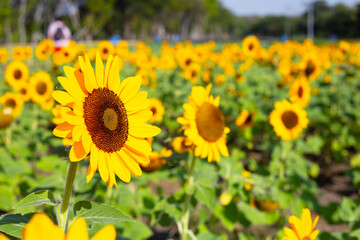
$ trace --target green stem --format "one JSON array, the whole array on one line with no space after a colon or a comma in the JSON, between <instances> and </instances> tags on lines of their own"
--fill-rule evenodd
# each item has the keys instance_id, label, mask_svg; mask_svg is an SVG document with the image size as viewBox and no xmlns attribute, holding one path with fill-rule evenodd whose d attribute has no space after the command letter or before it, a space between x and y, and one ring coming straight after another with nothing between
<instances>
[{"instance_id":1,"label":"green stem","mask_svg":"<svg viewBox=\"0 0 360 240\"><path fill-rule=\"evenodd\" d=\"M69 202L72 190L72 188L76 173L77 162L70 162L70 163L67 175L65 188L64 191L63 199L59 215L58 216L58 222L61 229L65 232L66 228L67 221L68 211Z\"/></svg>"},{"instance_id":2,"label":"green stem","mask_svg":"<svg viewBox=\"0 0 360 240\"><path fill-rule=\"evenodd\" d=\"M6 138L5 143L8 148L11 144L12 138L12 126L10 125L6 130Z\"/></svg>"},{"instance_id":3,"label":"green stem","mask_svg":"<svg viewBox=\"0 0 360 240\"><path fill-rule=\"evenodd\" d=\"M287 158L288 152L292 147L292 142L286 142L282 141L281 146L281 154L280 158L281 168L279 176L281 180L285 178L285 173L287 165Z\"/></svg>"},{"instance_id":4,"label":"green stem","mask_svg":"<svg viewBox=\"0 0 360 240\"><path fill-rule=\"evenodd\" d=\"M182 240L187 240L188 229L189 225L190 211L190 206L191 196L188 192L187 194L186 192L185 199L184 213L181 219L182 226L181 239ZM188 181L187 188L193 185L193 172L196 160L195 151L193 151L193 156L190 169L189 168L188 177Z\"/></svg>"},{"instance_id":5,"label":"green stem","mask_svg":"<svg viewBox=\"0 0 360 240\"><path fill-rule=\"evenodd\" d=\"M32 130L33 128L36 132L38 127L39 110L39 106L38 106L35 104L34 103L33 109L33 113L34 117L33 115Z\"/></svg>"}]
</instances>

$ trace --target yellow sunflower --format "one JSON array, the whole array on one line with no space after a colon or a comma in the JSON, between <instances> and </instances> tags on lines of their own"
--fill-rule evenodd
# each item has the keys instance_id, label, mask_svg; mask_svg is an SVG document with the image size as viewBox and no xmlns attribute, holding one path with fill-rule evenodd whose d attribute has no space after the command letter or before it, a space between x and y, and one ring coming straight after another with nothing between
<instances>
[{"instance_id":1,"label":"yellow sunflower","mask_svg":"<svg viewBox=\"0 0 360 240\"><path fill-rule=\"evenodd\" d=\"M87 225L84 218L80 217L76 218L71 224L66 235L60 227L53 223L50 217L43 213L36 213L25 226L22 232L22 240L50 240L48 239L56 240L69 240L73 239L82 240L89 240L89 237L87 229ZM99 239L116 240L116 228L112 225L107 225L97 232L90 240L101 240Z\"/></svg>"},{"instance_id":2,"label":"yellow sunflower","mask_svg":"<svg viewBox=\"0 0 360 240\"><path fill-rule=\"evenodd\" d=\"M47 59L54 51L54 46L53 42L49 39L44 39L36 46L35 51L35 56L41 61L43 61Z\"/></svg>"},{"instance_id":3,"label":"yellow sunflower","mask_svg":"<svg viewBox=\"0 0 360 240\"><path fill-rule=\"evenodd\" d=\"M0 109L0 129L2 129L6 128L10 126L14 119L14 117L12 113L12 109L8 107L5 107ZM1 237L0 239L1 240Z\"/></svg>"},{"instance_id":4,"label":"yellow sunflower","mask_svg":"<svg viewBox=\"0 0 360 240\"><path fill-rule=\"evenodd\" d=\"M5 72L5 79L9 84L11 86L16 90L23 84L25 83L29 76L29 72L28 68L23 62L19 61L13 61L7 65Z\"/></svg>"},{"instance_id":5,"label":"yellow sunflower","mask_svg":"<svg viewBox=\"0 0 360 240\"><path fill-rule=\"evenodd\" d=\"M297 138L299 134L303 131L303 129L307 127L309 120L308 120L306 111L296 104L292 104L286 100L284 100L275 103L275 109L269 114L270 124L272 125L277 136L281 137L282 140L287 141L293 140Z\"/></svg>"},{"instance_id":6,"label":"yellow sunflower","mask_svg":"<svg viewBox=\"0 0 360 240\"><path fill-rule=\"evenodd\" d=\"M259 39L255 36L246 36L242 41L242 48L243 52L246 56L250 56L253 57L257 52L260 47L260 43Z\"/></svg>"},{"instance_id":7,"label":"yellow sunflower","mask_svg":"<svg viewBox=\"0 0 360 240\"><path fill-rule=\"evenodd\" d=\"M215 84L219 86L223 86L226 80L226 76L223 74L219 74L215 76L214 79Z\"/></svg>"},{"instance_id":8,"label":"yellow sunflower","mask_svg":"<svg viewBox=\"0 0 360 240\"><path fill-rule=\"evenodd\" d=\"M238 116L236 119L235 124L237 126L241 127L243 130L254 125L254 123L253 119L254 113L250 113L248 110L244 109Z\"/></svg>"},{"instance_id":9,"label":"yellow sunflower","mask_svg":"<svg viewBox=\"0 0 360 240\"><path fill-rule=\"evenodd\" d=\"M149 122L153 123L156 122L160 122L162 121L165 110L163 106L161 101L159 99L155 98L151 98L149 99L150 101L149 110L151 110L153 114L151 118L150 117Z\"/></svg>"},{"instance_id":10,"label":"yellow sunflower","mask_svg":"<svg viewBox=\"0 0 360 240\"><path fill-rule=\"evenodd\" d=\"M96 55L96 72L92 67L88 57L78 57L82 72L76 71L73 67L64 66L65 77L58 77L59 81L66 91L53 91L53 98L63 105L64 117L65 122L58 125L53 132L56 137L69 138L70 134L75 142L70 151L70 161L79 161L85 158L90 152L90 162L87 175L87 181L90 181L97 169L103 181L108 183L109 187L116 185L115 174L125 182L129 182L131 178L130 173L136 177L142 174L139 164L148 164L151 146L144 138L156 136L160 131L158 127L147 125L146 121L151 118L152 113L148 108L149 102L146 91L139 92L141 81L141 77L130 77L120 82L119 71L119 57L109 57L105 69L99 53Z\"/></svg>"},{"instance_id":11,"label":"yellow sunflower","mask_svg":"<svg viewBox=\"0 0 360 240\"><path fill-rule=\"evenodd\" d=\"M5 48L0 48L0 63L6 63L9 59L9 53L7 49Z\"/></svg>"},{"instance_id":12,"label":"yellow sunflower","mask_svg":"<svg viewBox=\"0 0 360 240\"><path fill-rule=\"evenodd\" d=\"M17 90L19 94L20 94L23 101L26 102L30 100L31 98L31 97L29 89L29 85L26 81L25 83L21 84L18 88Z\"/></svg>"},{"instance_id":13,"label":"yellow sunflower","mask_svg":"<svg viewBox=\"0 0 360 240\"><path fill-rule=\"evenodd\" d=\"M12 59L15 60L19 60L19 61L23 60L24 56L23 57L24 53L24 50L22 46L15 46L12 50Z\"/></svg>"},{"instance_id":14,"label":"yellow sunflower","mask_svg":"<svg viewBox=\"0 0 360 240\"><path fill-rule=\"evenodd\" d=\"M106 60L108 59L110 55L114 55L115 51L115 49L111 42L106 40L105 40L98 42L97 51L99 52L102 59L102 60Z\"/></svg>"},{"instance_id":15,"label":"yellow sunflower","mask_svg":"<svg viewBox=\"0 0 360 240\"><path fill-rule=\"evenodd\" d=\"M201 74L201 66L197 63L193 63L189 65L181 74L185 79L189 81L193 84L195 84L199 82Z\"/></svg>"},{"instance_id":16,"label":"yellow sunflower","mask_svg":"<svg viewBox=\"0 0 360 240\"><path fill-rule=\"evenodd\" d=\"M182 137L178 137L174 138L171 144L175 152L176 151L178 153L182 153L191 151L193 145L191 141L186 137L180 136Z\"/></svg>"},{"instance_id":17,"label":"yellow sunflower","mask_svg":"<svg viewBox=\"0 0 360 240\"><path fill-rule=\"evenodd\" d=\"M321 64L317 56L313 53L309 54L307 54L303 55L299 64L299 68L302 70L304 75L311 81L315 80L321 73Z\"/></svg>"},{"instance_id":18,"label":"yellow sunflower","mask_svg":"<svg viewBox=\"0 0 360 240\"><path fill-rule=\"evenodd\" d=\"M292 84L289 90L290 100L293 103L298 105L303 108L307 106L310 100L311 92L310 84L309 83L305 76L299 76Z\"/></svg>"},{"instance_id":19,"label":"yellow sunflower","mask_svg":"<svg viewBox=\"0 0 360 240\"><path fill-rule=\"evenodd\" d=\"M289 222L290 228L284 227L284 229L286 236L281 239L284 240L315 240L318 234L319 234L319 230L315 230L316 225L319 219L319 218L318 214L313 221L312 219L310 209L306 208L302 210L302 212L301 219L295 216L290 216L289 218Z\"/></svg>"},{"instance_id":20,"label":"yellow sunflower","mask_svg":"<svg viewBox=\"0 0 360 240\"><path fill-rule=\"evenodd\" d=\"M167 158L171 156L173 152L165 147L163 147L160 153L156 151L152 151L149 156L149 158L150 162L147 164L140 164L142 165L141 167L144 172L149 172L147 173L153 172L160 169L161 167L167 163L167 161L162 158Z\"/></svg>"},{"instance_id":21,"label":"yellow sunflower","mask_svg":"<svg viewBox=\"0 0 360 240\"><path fill-rule=\"evenodd\" d=\"M226 134L230 132L230 129L225 126L225 117L219 108L220 98L219 96L215 98L211 95L209 95L212 85L211 84L206 87L206 89L200 86L196 86L192 87L191 97L189 95L189 103L185 103L183 106L185 112L183 116L178 118L177 121L181 124L184 131L184 135L188 137L190 141L194 143L195 147L195 155L203 158L207 157L209 162L214 161L220 161L220 153L225 157L229 156L228 150L226 144Z\"/></svg>"},{"instance_id":22,"label":"yellow sunflower","mask_svg":"<svg viewBox=\"0 0 360 240\"><path fill-rule=\"evenodd\" d=\"M21 60L25 60L25 61L29 59L31 58L29 57L31 57L33 53L33 49L29 46L25 46L24 48L23 46L23 59Z\"/></svg>"},{"instance_id":23,"label":"yellow sunflower","mask_svg":"<svg viewBox=\"0 0 360 240\"><path fill-rule=\"evenodd\" d=\"M20 95L21 94L15 94L10 92L6 92L3 96L0 97L0 102L3 106L5 108L11 108L13 117L15 118L21 114L23 103L24 103Z\"/></svg>"},{"instance_id":24,"label":"yellow sunflower","mask_svg":"<svg viewBox=\"0 0 360 240\"><path fill-rule=\"evenodd\" d=\"M46 102L50 97L54 89L54 85L51 79L51 77L47 72L43 71L39 71L34 74L30 79L30 87L29 89L31 97L33 102L40 104L40 105Z\"/></svg>"}]
</instances>

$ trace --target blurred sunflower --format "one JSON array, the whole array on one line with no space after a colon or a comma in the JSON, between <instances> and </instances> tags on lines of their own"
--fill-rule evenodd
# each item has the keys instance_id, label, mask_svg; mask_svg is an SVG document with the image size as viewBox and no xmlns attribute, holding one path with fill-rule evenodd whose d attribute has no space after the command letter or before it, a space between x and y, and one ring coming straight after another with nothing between
<instances>
[{"instance_id":1,"label":"blurred sunflower","mask_svg":"<svg viewBox=\"0 0 360 240\"><path fill-rule=\"evenodd\" d=\"M108 59L110 55L114 55L115 51L115 49L111 42L106 40L102 40L104 41L100 41L97 46L97 50L100 54L102 60L106 60Z\"/></svg>"},{"instance_id":2,"label":"blurred sunflower","mask_svg":"<svg viewBox=\"0 0 360 240\"><path fill-rule=\"evenodd\" d=\"M17 90L21 97L24 102L30 101L31 97L29 89L29 83L25 82L26 83L21 84L18 88Z\"/></svg>"},{"instance_id":3,"label":"blurred sunflower","mask_svg":"<svg viewBox=\"0 0 360 240\"><path fill-rule=\"evenodd\" d=\"M5 48L0 48L0 63L6 63L9 59L9 53L7 49Z\"/></svg>"},{"instance_id":4,"label":"blurred sunflower","mask_svg":"<svg viewBox=\"0 0 360 240\"><path fill-rule=\"evenodd\" d=\"M12 113L12 109L8 107L2 107L4 108L0 108L0 129L2 129L6 128L10 126L14 119L14 117ZM0 239L1 240L1 236Z\"/></svg>"},{"instance_id":5,"label":"blurred sunflower","mask_svg":"<svg viewBox=\"0 0 360 240\"><path fill-rule=\"evenodd\" d=\"M16 90L23 84L25 83L29 76L29 72L28 68L23 62L19 61L13 61L7 65L5 72L5 79L9 84L11 86Z\"/></svg>"},{"instance_id":6,"label":"blurred sunflower","mask_svg":"<svg viewBox=\"0 0 360 240\"><path fill-rule=\"evenodd\" d=\"M225 192L221 193L221 194L219 198L219 201L222 206L226 206L229 205L233 198L233 195L230 194L226 192Z\"/></svg>"},{"instance_id":7,"label":"blurred sunflower","mask_svg":"<svg viewBox=\"0 0 360 240\"><path fill-rule=\"evenodd\" d=\"M241 73L240 72L236 72L235 76L235 80L237 83L241 83L245 81L246 80L246 76L245 76Z\"/></svg>"},{"instance_id":8,"label":"blurred sunflower","mask_svg":"<svg viewBox=\"0 0 360 240\"><path fill-rule=\"evenodd\" d=\"M219 96L214 99L212 95L209 95L212 86L211 84L206 87L206 89L200 86L196 86L192 87L191 97L189 95L189 103L185 103L183 106L185 112L182 117L177 118L178 124L179 122L184 130L184 135L188 137L190 141L194 143L195 147L195 155L203 158L208 157L208 162L220 160L220 153L225 157L229 156L228 150L226 144L226 134L230 132L230 129L225 126L225 117L219 108L220 98Z\"/></svg>"},{"instance_id":9,"label":"blurred sunflower","mask_svg":"<svg viewBox=\"0 0 360 240\"><path fill-rule=\"evenodd\" d=\"M265 212L270 212L274 211L279 208L279 203L270 199L261 199L255 198L253 201L254 206L258 209Z\"/></svg>"},{"instance_id":10,"label":"blurred sunflower","mask_svg":"<svg viewBox=\"0 0 360 240\"><path fill-rule=\"evenodd\" d=\"M43 71L39 71L34 74L30 79L30 87L29 89L31 97L33 102L38 103L40 106L45 105L48 100L51 96L52 93L54 89L54 84L52 80L50 75L47 72Z\"/></svg>"},{"instance_id":11,"label":"blurred sunflower","mask_svg":"<svg viewBox=\"0 0 360 240\"><path fill-rule=\"evenodd\" d=\"M149 122L153 123L156 122L160 122L162 121L165 110L163 106L161 101L159 99L155 98L150 98L149 110L151 110L153 114L151 118L150 117Z\"/></svg>"},{"instance_id":12,"label":"blurred sunflower","mask_svg":"<svg viewBox=\"0 0 360 240\"><path fill-rule=\"evenodd\" d=\"M312 81L316 79L321 73L321 66L319 60L315 54L313 53L311 54L306 54L301 57L301 60L299 64L299 68L303 71L303 74L307 77L309 81Z\"/></svg>"},{"instance_id":13,"label":"blurred sunflower","mask_svg":"<svg viewBox=\"0 0 360 240\"><path fill-rule=\"evenodd\" d=\"M54 46L53 42L49 39L44 39L36 46L35 51L35 56L41 61L43 61L47 59L54 51Z\"/></svg>"},{"instance_id":14,"label":"blurred sunflower","mask_svg":"<svg viewBox=\"0 0 360 240\"><path fill-rule=\"evenodd\" d=\"M219 86L223 86L226 80L226 76L223 74L217 74L214 78L214 83Z\"/></svg>"},{"instance_id":15,"label":"blurred sunflower","mask_svg":"<svg viewBox=\"0 0 360 240\"><path fill-rule=\"evenodd\" d=\"M299 134L303 131L303 129L307 127L309 120L308 120L306 111L299 106L298 105L289 103L287 100L283 100L275 103L275 109L270 113L269 118L270 124L272 125L277 136L281 137L282 140L287 141L293 140L297 138Z\"/></svg>"},{"instance_id":16,"label":"blurred sunflower","mask_svg":"<svg viewBox=\"0 0 360 240\"><path fill-rule=\"evenodd\" d=\"M298 105L303 108L307 106L310 100L311 94L311 90L310 85L307 79L303 76L299 76L292 84L289 90L290 100L293 103Z\"/></svg>"},{"instance_id":17,"label":"blurred sunflower","mask_svg":"<svg viewBox=\"0 0 360 240\"><path fill-rule=\"evenodd\" d=\"M5 108L11 108L13 117L15 118L21 114L23 103L24 103L20 95L21 94L15 94L10 92L6 92L3 96L0 97L0 102L3 106Z\"/></svg>"},{"instance_id":18,"label":"blurred sunflower","mask_svg":"<svg viewBox=\"0 0 360 240\"><path fill-rule=\"evenodd\" d=\"M254 121L253 119L254 113L250 113L248 110L244 109L238 116L236 119L235 124L237 126L241 127L243 130L254 125Z\"/></svg>"},{"instance_id":19,"label":"blurred sunflower","mask_svg":"<svg viewBox=\"0 0 360 240\"><path fill-rule=\"evenodd\" d=\"M255 55L260 47L260 43L259 39L255 36L246 36L242 41L242 47L243 53L247 56L251 56L251 57L255 56Z\"/></svg>"},{"instance_id":20,"label":"blurred sunflower","mask_svg":"<svg viewBox=\"0 0 360 240\"><path fill-rule=\"evenodd\" d=\"M149 172L147 173L153 172L160 169L161 167L167 163L167 161L162 158L167 158L171 156L173 152L165 147L163 147L160 153L156 151L152 151L149 156L149 158L150 162L147 164L141 164L141 167L144 172Z\"/></svg>"},{"instance_id":21,"label":"blurred sunflower","mask_svg":"<svg viewBox=\"0 0 360 240\"><path fill-rule=\"evenodd\" d=\"M23 49L23 59L21 60L25 60L25 61L29 59L31 58L29 57L31 57L33 53L33 49L29 46L25 46Z\"/></svg>"},{"instance_id":22,"label":"blurred sunflower","mask_svg":"<svg viewBox=\"0 0 360 240\"><path fill-rule=\"evenodd\" d=\"M25 226L22 232L22 240L50 240L48 239L56 240L72 239L85 240L89 240L89 237L85 220L83 217L77 217L71 224L66 235L61 229L60 227L53 223L50 217L43 213L36 213ZM116 238L116 228L112 225L106 225L93 236L90 240L102 240L100 239L115 240Z\"/></svg>"},{"instance_id":23,"label":"blurred sunflower","mask_svg":"<svg viewBox=\"0 0 360 240\"><path fill-rule=\"evenodd\" d=\"M171 145L176 152L178 153L182 153L191 151L193 146L192 142L186 137L181 136L179 137L174 138L171 144Z\"/></svg>"},{"instance_id":24,"label":"blurred sunflower","mask_svg":"<svg viewBox=\"0 0 360 240\"><path fill-rule=\"evenodd\" d=\"M202 77L203 81L207 83L210 81L211 76L211 72L209 70L205 70L204 72L203 70Z\"/></svg>"},{"instance_id":25,"label":"blurred sunflower","mask_svg":"<svg viewBox=\"0 0 360 240\"><path fill-rule=\"evenodd\" d=\"M302 214L300 220L298 217L294 216L290 216L289 218L289 222L290 228L284 227L284 229L286 236L281 239L283 240L315 240L318 234L319 234L319 230L315 230L316 225L319 219L319 218L318 214L313 221L312 219L310 209L306 208L302 210Z\"/></svg>"},{"instance_id":26,"label":"blurred sunflower","mask_svg":"<svg viewBox=\"0 0 360 240\"><path fill-rule=\"evenodd\" d=\"M151 151L151 146L144 138L152 137L161 132L159 128L147 124L146 121L151 118L152 113L148 108L149 102L146 91L139 92L141 81L141 77L130 77L120 82L119 71L119 58L110 56L107 61L105 70L99 52L96 57L96 72L92 67L88 57L78 57L82 72L76 72L74 68L65 65L64 70L66 77L58 77L59 81L66 91L53 91L53 98L63 105L65 122L58 125L53 132L55 136L66 138L71 134L75 142L70 151L70 161L79 161L83 159L91 152L87 176L88 183L98 169L103 182L108 182L109 187L116 185L115 174L124 182L129 182L131 178L130 173L136 177L142 174L139 164L149 164L149 155Z\"/></svg>"},{"instance_id":27,"label":"blurred sunflower","mask_svg":"<svg viewBox=\"0 0 360 240\"><path fill-rule=\"evenodd\" d=\"M24 50L22 46L15 46L12 50L12 59L15 60L19 60L19 61L23 60L24 56Z\"/></svg>"},{"instance_id":28,"label":"blurred sunflower","mask_svg":"<svg viewBox=\"0 0 360 240\"><path fill-rule=\"evenodd\" d=\"M193 63L189 65L181 74L185 79L189 81L193 84L194 84L198 83L200 79L201 67L200 65L196 63Z\"/></svg>"}]
</instances>

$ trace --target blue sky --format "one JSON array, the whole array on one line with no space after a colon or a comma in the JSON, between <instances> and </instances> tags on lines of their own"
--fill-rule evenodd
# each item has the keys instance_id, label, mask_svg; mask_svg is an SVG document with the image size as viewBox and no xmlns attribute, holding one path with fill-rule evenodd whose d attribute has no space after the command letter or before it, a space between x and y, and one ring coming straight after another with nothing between
<instances>
[{"instance_id":1,"label":"blue sky","mask_svg":"<svg viewBox=\"0 0 360 240\"><path fill-rule=\"evenodd\" d=\"M231 10L235 14L243 16L260 15L297 15L302 14L305 10L308 3L313 2L309 0L220 0L224 6ZM360 3L360 0L326 0L327 4L332 6L338 3L343 3L349 6L355 6L356 3Z\"/></svg>"}]
</instances>

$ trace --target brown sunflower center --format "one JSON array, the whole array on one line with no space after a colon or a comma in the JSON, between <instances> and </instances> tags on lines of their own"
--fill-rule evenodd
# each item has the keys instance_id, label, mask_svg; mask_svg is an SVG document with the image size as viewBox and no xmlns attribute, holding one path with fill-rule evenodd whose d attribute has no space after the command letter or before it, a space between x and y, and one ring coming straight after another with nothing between
<instances>
[{"instance_id":1,"label":"brown sunflower center","mask_svg":"<svg viewBox=\"0 0 360 240\"><path fill-rule=\"evenodd\" d=\"M36 85L36 90L39 95L44 95L47 91L47 87L46 83L42 82L38 82Z\"/></svg>"},{"instance_id":2,"label":"brown sunflower center","mask_svg":"<svg viewBox=\"0 0 360 240\"><path fill-rule=\"evenodd\" d=\"M298 88L298 92L297 92L299 97L301 98L303 95L303 88L301 86Z\"/></svg>"},{"instance_id":3,"label":"brown sunflower center","mask_svg":"<svg viewBox=\"0 0 360 240\"><path fill-rule=\"evenodd\" d=\"M187 58L185 62L186 67L187 66L191 64L190 63L193 61L189 58Z\"/></svg>"},{"instance_id":4,"label":"brown sunflower center","mask_svg":"<svg viewBox=\"0 0 360 240\"><path fill-rule=\"evenodd\" d=\"M307 64L305 71L306 76L310 76L315 70L316 67L314 63L312 62L314 61L308 61Z\"/></svg>"},{"instance_id":5,"label":"brown sunflower center","mask_svg":"<svg viewBox=\"0 0 360 240\"><path fill-rule=\"evenodd\" d=\"M282 121L287 129L291 129L295 127L298 124L299 120L298 116L294 111L288 110L283 113L281 117Z\"/></svg>"},{"instance_id":6,"label":"brown sunflower center","mask_svg":"<svg viewBox=\"0 0 360 240\"><path fill-rule=\"evenodd\" d=\"M21 79L22 75L22 71L18 69L15 70L13 75L16 80L17 80Z\"/></svg>"},{"instance_id":7,"label":"brown sunflower center","mask_svg":"<svg viewBox=\"0 0 360 240\"><path fill-rule=\"evenodd\" d=\"M191 70L191 77L196 77L197 76L197 72L193 70L192 72Z\"/></svg>"},{"instance_id":8,"label":"brown sunflower center","mask_svg":"<svg viewBox=\"0 0 360 240\"><path fill-rule=\"evenodd\" d=\"M14 99L10 98L6 100L4 105L11 108L15 108L16 106L16 101Z\"/></svg>"},{"instance_id":9,"label":"brown sunflower center","mask_svg":"<svg viewBox=\"0 0 360 240\"><path fill-rule=\"evenodd\" d=\"M128 137L128 128L129 130L127 113L123 103L117 95L113 91L103 88L96 89L85 98L84 107L84 116L85 124L93 142L100 150L110 153L118 151L123 147Z\"/></svg>"},{"instance_id":10,"label":"brown sunflower center","mask_svg":"<svg viewBox=\"0 0 360 240\"><path fill-rule=\"evenodd\" d=\"M150 111L151 110L153 114L154 115L155 115L157 111L156 107L151 107Z\"/></svg>"},{"instance_id":11,"label":"brown sunflower center","mask_svg":"<svg viewBox=\"0 0 360 240\"><path fill-rule=\"evenodd\" d=\"M251 124L252 122L252 114L249 114L244 123L244 125Z\"/></svg>"},{"instance_id":12,"label":"brown sunflower center","mask_svg":"<svg viewBox=\"0 0 360 240\"><path fill-rule=\"evenodd\" d=\"M27 89L26 88L22 88L21 87L20 92L22 95L26 95L27 93Z\"/></svg>"},{"instance_id":13,"label":"brown sunflower center","mask_svg":"<svg viewBox=\"0 0 360 240\"><path fill-rule=\"evenodd\" d=\"M103 51L104 54L107 54L108 53L108 49L106 48L104 48Z\"/></svg>"},{"instance_id":14,"label":"brown sunflower center","mask_svg":"<svg viewBox=\"0 0 360 240\"><path fill-rule=\"evenodd\" d=\"M64 52L64 56L67 57L69 56L69 53L68 52Z\"/></svg>"},{"instance_id":15,"label":"brown sunflower center","mask_svg":"<svg viewBox=\"0 0 360 240\"><path fill-rule=\"evenodd\" d=\"M253 43L250 43L248 49L251 51L254 47Z\"/></svg>"},{"instance_id":16,"label":"brown sunflower center","mask_svg":"<svg viewBox=\"0 0 360 240\"><path fill-rule=\"evenodd\" d=\"M203 103L198 110L196 114L196 122L199 135L209 142L213 142L219 139L223 134L225 126L225 120L224 116L220 110L220 109L209 103Z\"/></svg>"}]
</instances>

